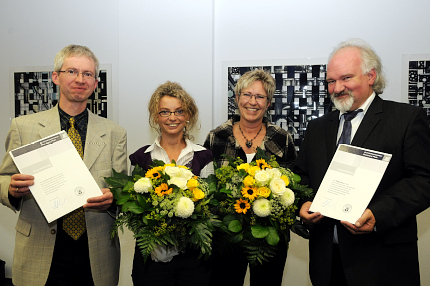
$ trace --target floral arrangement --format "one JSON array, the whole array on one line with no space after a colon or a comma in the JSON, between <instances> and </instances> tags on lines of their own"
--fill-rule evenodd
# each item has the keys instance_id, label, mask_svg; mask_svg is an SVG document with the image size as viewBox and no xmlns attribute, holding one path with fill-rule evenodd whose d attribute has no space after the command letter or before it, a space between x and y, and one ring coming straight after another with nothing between
<instances>
[{"instance_id":1,"label":"floral arrangement","mask_svg":"<svg viewBox=\"0 0 430 286\"><path fill-rule=\"evenodd\" d=\"M306 197L312 197L313 193L312 189L299 184L301 178L288 169L280 167L273 155L270 159L265 156L264 151L258 148L255 161L248 164L239 158L227 158L229 162L228 166L221 167L215 170L218 191L214 198L217 204L216 211L222 218L224 226L223 239L229 243L237 244L244 249L250 263L262 263L275 254L282 235L286 244L290 239L290 229L297 234L305 238L309 237L308 231L296 217L298 201Z\"/></svg>"},{"instance_id":2,"label":"floral arrangement","mask_svg":"<svg viewBox=\"0 0 430 286\"><path fill-rule=\"evenodd\" d=\"M121 212L116 220L112 235L116 235L119 229L123 230L124 225L133 232L137 244L145 260L157 246L174 247L180 251L187 247L197 248L201 255L209 256L211 254L212 232L217 221L210 211L208 204L215 189L202 179L196 176L185 166L177 166L174 161L170 164L165 164L161 161L155 160L147 172L137 165L130 176L113 171L113 176L105 179L115 197L117 205L121 206Z\"/></svg>"}]
</instances>

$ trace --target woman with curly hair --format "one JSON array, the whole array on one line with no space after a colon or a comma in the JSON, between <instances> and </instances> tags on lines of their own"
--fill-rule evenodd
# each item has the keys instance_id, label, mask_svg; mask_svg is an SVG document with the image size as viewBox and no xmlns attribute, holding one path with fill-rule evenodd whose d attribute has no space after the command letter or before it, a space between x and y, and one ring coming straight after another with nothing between
<instances>
[{"instance_id":1,"label":"woman with curly hair","mask_svg":"<svg viewBox=\"0 0 430 286\"><path fill-rule=\"evenodd\" d=\"M191 169L195 175L205 177L213 173L212 152L191 142L189 132L198 122L198 109L193 98L177 83L167 81L156 89L151 98L148 106L150 126L160 133L153 144L142 147L130 156L132 166L140 165L146 171L154 158L168 164L173 160L179 165L183 165ZM136 244L132 275L134 285L180 286L184 285L208 285L210 276L210 262L198 258L199 254L196 250L188 248L182 249L171 247L157 246L145 262Z\"/></svg>"}]
</instances>

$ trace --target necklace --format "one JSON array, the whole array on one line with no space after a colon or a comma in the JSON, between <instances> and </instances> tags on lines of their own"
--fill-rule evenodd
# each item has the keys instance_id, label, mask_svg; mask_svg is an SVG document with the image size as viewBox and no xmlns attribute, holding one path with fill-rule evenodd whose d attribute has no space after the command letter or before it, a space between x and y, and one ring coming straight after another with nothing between
<instances>
[{"instance_id":1,"label":"necklace","mask_svg":"<svg viewBox=\"0 0 430 286\"><path fill-rule=\"evenodd\" d=\"M263 124L262 126L261 124L261 127L259 131L257 133L253 139L249 140L246 138L240 126L240 123L239 125L239 129L241 132L243 136L246 141L245 145L247 146L245 147L251 148L253 144L253 140L256 139L256 138L259 134L261 132Z\"/></svg>"}]
</instances>

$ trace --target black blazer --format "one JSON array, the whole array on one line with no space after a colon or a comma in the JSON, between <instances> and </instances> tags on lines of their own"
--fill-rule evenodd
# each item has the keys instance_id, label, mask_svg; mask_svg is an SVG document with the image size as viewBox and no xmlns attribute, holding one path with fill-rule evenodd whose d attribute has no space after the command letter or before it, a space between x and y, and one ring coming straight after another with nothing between
<instances>
[{"instance_id":1,"label":"black blazer","mask_svg":"<svg viewBox=\"0 0 430 286\"><path fill-rule=\"evenodd\" d=\"M351 143L352 145L392 154L393 156L378 188L368 207L373 213L376 219L376 232L362 235L353 235L336 220L325 218L321 222L310 229L311 237L309 242L310 254L310 274L313 285L328 285L330 276L333 236L333 227L337 223L340 251L345 272L349 285L419 285L419 277L416 215L430 206L430 132L425 113L422 109L406 104L383 100L377 95L365 115ZM334 111L309 123L295 166L295 171L302 176L303 183L307 183L316 191L319 187L336 149L336 141L339 124L339 111Z\"/></svg>"}]
</instances>

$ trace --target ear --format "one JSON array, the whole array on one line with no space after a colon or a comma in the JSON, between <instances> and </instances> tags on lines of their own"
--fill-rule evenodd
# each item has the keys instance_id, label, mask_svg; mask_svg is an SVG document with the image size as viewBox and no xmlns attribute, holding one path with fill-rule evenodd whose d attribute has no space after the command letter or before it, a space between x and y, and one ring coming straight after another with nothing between
<instances>
[{"instance_id":1,"label":"ear","mask_svg":"<svg viewBox=\"0 0 430 286\"><path fill-rule=\"evenodd\" d=\"M94 85L94 90L98 89L97 88L98 82L98 78L96 78Z\"/></svg>"},{"instance_id":2,"label":"ear","mask_svg":"<svg viewBox=\"0 0 430 286\"><path fill-rule=\"evenodd\" d=\"M373 85L376 79L377 74L374 68L367 74L368 76L368 82L370 86L374 86Z\"/></svg>"},{"instance_id":3,"label":"ear","mask_svg":"<svg viewBox=\"0 0 430 286\"><path fill-rule=\"evenodd\" d=\"M55 70L52 74L52 81L55 83L53 84L59 85L59 75Z\"/></svg>"}]
</instances>

